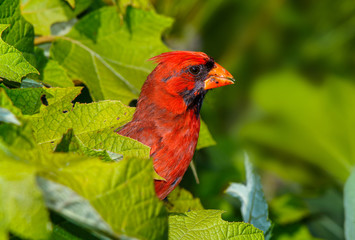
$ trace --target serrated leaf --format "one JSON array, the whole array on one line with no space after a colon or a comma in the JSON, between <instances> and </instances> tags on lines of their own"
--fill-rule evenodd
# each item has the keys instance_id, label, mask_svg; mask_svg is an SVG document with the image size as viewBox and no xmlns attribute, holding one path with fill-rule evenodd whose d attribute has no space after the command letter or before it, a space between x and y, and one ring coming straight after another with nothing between
<instances>
[{"instance_id":1,"label":"serrated leaf","mask_svg":"<svg viewBox=\"0 0 355 240\"><path fill-rule=\"evenodd\" d=\"M70 33L63 37L58 37L53 43L51 50L51 56L56 60L65 68L72 79L78 79L84 82L89 89L90 93L94 100L111 99L117 99L127 104L133 99L137 98L141 87L147 76L153 68L153 64L148 62L147 59L168 50L161 41L161 32L171 25L171 19L159 15L152 11L147 12L142 10L132 8L128 8L124 22L123 23L115 7L104 7L83 17L73 28Z\"/></svg>"},{"instance_id":2,"label":"serrated leaf","mask_svg":"<svg viewBox=\"0 0 355 240\"><path fill-rule=\"evenodd\" d=\"M43 192L46 205L48 208L64 216L70 220L92 231L103 232L111 236L117 237L109 225L104 221L100 215L91 205L89 201L79 195L68 187L40 177L38 177L37 180L39 186Z\"/></svg>"},{"instance_id":3,"label":"serrated leaf","mask_svg":"<svg viewBox=\"0 0 355 240\"><path fill-rule=\"evenodd\" d=\"M119 162L106 163L95 159L89 159L78 155L58 154L60 153L48 155L45 159L42 155L36 153L27 153L28 156L36 165L48 170L42 173L42 176L49 179L69 187L77 193L89 201L90 203L117 234L122 234L143 239L157 239L161 238L166 234L167 226L167 221L165 209L161 201L157 198L154 190L152 161L149 159L136 159L138 158L125 159Z\"/></svg>"},{"instance_id":4,"label":"serrated leaf","mask_svg":"<svg viewBox=\"0 0 355 240\"><path fill-rule=\"evenodd\" d=\"M24 57L21 52L14 47L10 45L5 42L0 38L0 77L4 78L11 81L20 82L23 77L31 73L39 73ZM0 37L2 37L4 30L10 25L6 24L0 24Z\"/></svg>"},{"instance_id":5,"label":"serrated leaf","mask_svg":"<svg viewBox=\"0 0 355 240\"><path fill-rule=\"evenodd\" d=\"M194 198L192 194L188 191L180 187L177 187L170 193L168 197L168 201L166 205L169 211L170 212L181 213L193 210L202 210L204 209L201 203L199 198Z\"/></svg>"},{"instance_id":6,"label":"serrated leaf","mask_svg":"<svg viewBox=\"0 0 355 240\"><path fill-rule=\"evenodd\" d=\"M70 188L88 201L109 225L115 233L114 236L120 235L131 236L141 239L158 239L163 238L167 233L167 216L162 202L157 198L154 190L153 177L153 168L151 159L127 158L119 162L104 162L96 158L89 158L85 156L63 153L48 153L36 148L31 150L23 151L17 147L7 153L17 159L19 163L25 162L28 166L36 170L41 176L62 184ZM88 213L92 214L87 205L82 208L74 208L76 217L73 221L82 226L91 226L94 224L98 227L103 225L95 220L93 223L92 218L88 218ZM106 228L100 228L100 233L111 236L112 232L107 232ZM51 200L59 200L58 204L65 204L62 198L52 197ZM70 207L66 205L63 210L63 216Z\"/></svg>"},{"instance_id":7,"label":"serrated leaf","mask_svg":"<svg viewBox=\"0 0 355 240\"><path fill-rule=\"evenodd\" d=\"M36 169L9 156L4 151L4 146L0 141L0 169L0 216L3 216L0 220L0 226L4 225L8 231L24 238L37 239L43 239L49 236L51 225L49 221L49 217L45 207L41 193L36 184L35 176L36 172Z\"/></svg>"},{"instance_id":8,"label":"serrated leaf","mask_svg":"<svg viewBox=\"0 0 355 240\"><path fill-rule=\"evenodd\" d=\"M244 222L247 222L252 224L256 227L264 231L266 238L269 233L271 223L268 218L268 206L264 196L261 183L260 178L254 171L252 164L250 163L248 155L245 152L245 159L246 181L247 181L246 185L235 183L231 183L229 187L227 188L226 193L234 197L239 198L242 204L241 210Z\"/></svg>"},{"instance_id":9,"label":"serrated leaf","mask_svg":"<svg viewBox=\"0 0 355 240\"><path fill-rule=\"evenodd\" d=\"M135 140L118 134L114 131L131 119L135 109L128 107L117 101L105 101L87 104L77 104L73 107L71 102L80 92L82 88L46 88L24 89L5 89L16 107L20 108L24 114L33 114L37 112L41 109L40 113L32 116L31 121L34 131L35 137L38 143L48 150L53 150L65 133L72 128L77 138L89 149L104 150L109 154L116 155L118 153L122 154L126 157L133 156L144 158L149 158L150 148ZM45 96L48 106L43 105L43 95Z\"/></svg>"},{"instance_id":10,"label":"serrated leaf","mask_svg":"<svg viewBox=\"0 0 355 240\"><path fill-rule=\"evenodd\" d=\"M120 135L113 131L131 119L134 109L128 107L117 101L103 101L89 104L77 104L73 108L63 108L62 103L50 105L43 109L41 113L33 117L32 122L36 139L38 143L50 146L55 146L67 130L71 128L86 147L93 149L104 149L113 152L122 154L125 156L135 156L145 158L149 158L149 154L150 148L137 141Z\"/></svg>"},{"instance_id":11,"label":"serrated leaf","mask_svg":"<svg viewBox=\"0 0 355 240\"><path fill-rule=\"evenodd\" d=\"M9 89L1 85L0 87L3 87L13 103L17 108L21 109L22 113L26 115L32 115L39 112L41 108L45 108L45 105L53 105L59 108L59 112L60 112L66 109L71 109L72 105L71 101L82 92L80 87L64 88L21 88Z\"/></svg>"},{"instance_id":12,"label":"serrated leaf","mask_svg":"<svg viewBox=\"0 0 355 240\"><path fill-rule=\"evenodd\" d=\"M197 211L193 211L182 214L171 214L169 217L169 239L173 240L176 239L182 240L187 239L198 239L202 240L209 239L219 239L262 240L264 239L263 232L260 230L247 223L237 222L227 222L221 219L221 214L224 212L220 210L199 210Z\"/></svg>"},{"instance_id":13,"label":"serrated leaf","mask_svg":"<svg viewBox=\"0 0 355 240\"><path fill-rule=\"evenodd\" d=\"M74 2L73 0L68 0L68 3L62 0L21 0L21 10L23 15L26 20L33 24L35 31L36 35L51 35L50 27L55 23L60 22L64 22L68 21L76 16L90 6L91 1L85 0L76 0L75 8L71 7Z\"/></svg>"},{"instance_id":14,"label":"serrated leaf","mask_svg":"<svg viewBox=\"0 0 355 240\"><path fill-rule=\"evenodd\" d=\"M10 26L3 32L2 38L6 43L14 47L22 53L26 59L28 61L32 64L35 64L36 60L33 54L34 52L34 33L32 25L26 21L21 15L19 3L19 0L3 0L0 5L0 24L9 24Z\"/></svg>"},{"instance_id":15,"label":"serrated leaf","mask_svg":"<svg viewBox=\"0 0 355 240\"><path fill-rule=\"evenodd\" d=\"M345 230L345 238L348 240L354 239L355 237L355 168L346 182L344 189L344 202L345 222L344 226Z\"/></svg>"},{"instance_id":16,"label":"serrated leaf","mask_svg":"<svg viewBox=\"0 0 355 240\"><path fill-rule=\"evenodd\" d=\"M105 150L103 149L92 149L84 145L84 143L76 136L75 135L72 129L69 129L69 131L63 135L62 139L56 147L54 152L72 152L86 155L87 156L98 157L102 159L104 161L118 161L123 159L123 155Z\"/></svg>"},{"instance_id":17,"label":"serrated leaf","mask_svg":"<svg viewBox=\"0 0 355 240\"><path fill-rule=\"evenodd\" d=\"M201 123L199 137L198 142L196 148L197 150L203 148L211 146L216 145L216 143L208 129L208 128L205 122L201 120Z\"/></svg>"}]
</instances>

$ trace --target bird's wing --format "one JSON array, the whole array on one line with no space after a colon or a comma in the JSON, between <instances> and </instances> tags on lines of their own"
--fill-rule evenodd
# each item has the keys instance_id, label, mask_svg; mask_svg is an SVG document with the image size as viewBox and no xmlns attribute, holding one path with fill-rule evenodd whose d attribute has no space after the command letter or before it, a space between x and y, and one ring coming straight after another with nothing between
<instances>
[{"instance_id":1,"label":"bird's wing","mask_svg":"<svg viewBox=\"0 0 355 240\"><path fill-rule=\"evenodd\" d=\"M151 154L153 154L161 142L162 136L161 137L158 130L157 132L157 127L153 122L149 121L132 121L128 123L118 132L121 135L129 137L138 141L150 147L151 147Z\"/></svg>"}]
</instances>

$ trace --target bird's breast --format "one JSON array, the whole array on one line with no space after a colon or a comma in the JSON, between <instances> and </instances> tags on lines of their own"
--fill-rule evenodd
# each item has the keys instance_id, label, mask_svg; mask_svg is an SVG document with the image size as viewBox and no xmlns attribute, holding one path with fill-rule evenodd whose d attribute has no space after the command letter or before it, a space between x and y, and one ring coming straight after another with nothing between
<instances>
[{"instance_id":1,"label":"bird's breast","mask_svg":"<svg viewBox=\"0 0 355 240\"><path fill-rule=\"evenodd\" d=\"M185 116L176 117L175 121L166 121L166 119L160 123L157 129L160 134L160 141L151 146L151 155L154 160L154 168L159 175L166 179L166 181L156 181L155 185L157 194L161 198L163 198L179 184L191 161L197 144L200 126L200 118L192 111L188 111Z\"/></svg>"}]
</instances>

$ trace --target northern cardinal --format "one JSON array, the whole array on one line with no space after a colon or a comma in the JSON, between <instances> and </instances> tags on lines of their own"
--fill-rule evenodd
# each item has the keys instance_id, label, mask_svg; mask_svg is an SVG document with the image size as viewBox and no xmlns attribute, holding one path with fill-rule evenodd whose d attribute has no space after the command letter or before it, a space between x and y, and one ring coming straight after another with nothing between
<instances>
[{"instance_id":1,"label":"northern cardinal","mask_svg":"<svg viewBox=\"0 0 355 240\"><path fill-rule=\"evenodd\" d=\"M155 190L158 197L163 199L179 184L191 161L197 144L200 127L200 118L199 114L203 100L208 90L234 83L233 76L226 70L205 53L188 51L173 51L164 53L150 59L158 64L154 70L150 73L142 87L135 112L132 121L126 124L118 133L137 140L150 147L150 154L153 159L154 168L158 175L166 180L155 180Z\"/></svg>"}]
</instances>

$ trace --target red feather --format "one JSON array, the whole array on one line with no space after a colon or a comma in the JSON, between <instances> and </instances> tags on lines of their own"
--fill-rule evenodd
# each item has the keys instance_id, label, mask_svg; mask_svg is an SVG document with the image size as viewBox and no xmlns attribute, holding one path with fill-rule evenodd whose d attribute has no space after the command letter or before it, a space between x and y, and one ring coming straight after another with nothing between
<instances>
[{"instance_id":1,"label":"red feather","mask_svg":"<svg viewBox=\"0 0 355 240\"><path fill-rule=\"evenodd\" d=\"M199 134L200 124L200 120L198 112L203 98L206 91L197 87L203 83L202 80L198 82L197 77L189 72L189 67L199 65L204 66L209 61L214 63L213 59L201 52L176 51L162 54L153 58L149 59L159 64L148 77L143 86L138 101L136 111L131 122L127 123L119 132L119 134L135 139L146 145L151 147L150 155L154 160L154 167L156 172L167 181L155 179L155 189L159 198L163 199L179 184L191 161L195 150ZM200 104L198 108L194 107L194 101L201 95L200 99L196 100L196 104Z\"/></svg>"}]
</instances>

